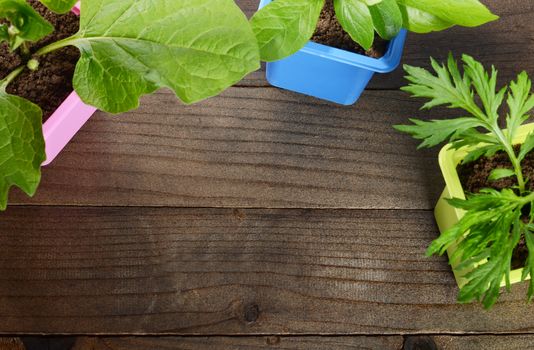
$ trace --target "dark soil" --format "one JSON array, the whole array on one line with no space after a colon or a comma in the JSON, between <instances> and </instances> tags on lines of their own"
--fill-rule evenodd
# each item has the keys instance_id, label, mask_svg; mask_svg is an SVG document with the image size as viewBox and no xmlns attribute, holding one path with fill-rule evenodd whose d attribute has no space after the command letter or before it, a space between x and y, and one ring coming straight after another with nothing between
<instances>
[{"instance_id":1,"label":"dark soil","mask_svg":"<svg viewBox=\"0 0 534 350\"><path fill-rule=\"evenodd\" d=\"M491 188L499 190L517 185L517 181L514 177L505 178L492 182L488 181L488 177L492 170L498 168L504 168L513 169L512 165L509 160L505 152L499 152L491 157L482 157L475 161L467 164L459 165L457 169L464 191L468 193L477 193L484 188ZM529 190L534 191L534 152L530 152L522 162L523 174L526 179L532 179L532 181L528 181L527 186ZM524 267L526 260L528 256L528 252L524 238L522 238L512 257L512 269Z\"/></svg>"},{"instance_id":2,"label":"dark soil","mask_svg":"<svg viewBox=\"0 0 534 350\"><path fill-rule=\"evenodd\" d=\"M37 71L26 70L7 87L7 92L27 99L40 106L43 111L43 121L46 121L68 96L73 91L72 80L76 63L79 57L79 50L74 47L67 47L38 58L40 65ZM48 11L38 0L27 0L41 15L55 27L55 32L40 41L29 46L31 54L51 43L68 37L76 33L79 27L79 18L73 13L58 15ZM0 79L2 79L17 67L27 62L28 58L24 59L18 50L14 53L9 52L8 46L4 43L0 45Z\"/></svg>"},{"instance_id":3,"label":"dark soil","mask_svg":"<svg viewBox=\"0 0 534 350\"><path fill-rule=\"evenodd\" d=\"M383 57L387 50L389 42L382 39L377 35L375 36L375 40L372 48L367 51L355 42L354 42L350 36L342 27L336 17L333 0L327 0L322 12L315 32L313 35L311 40L315 42L344 50L364 55L375 58L379 58Z\"/></svg>"}]
</instances>

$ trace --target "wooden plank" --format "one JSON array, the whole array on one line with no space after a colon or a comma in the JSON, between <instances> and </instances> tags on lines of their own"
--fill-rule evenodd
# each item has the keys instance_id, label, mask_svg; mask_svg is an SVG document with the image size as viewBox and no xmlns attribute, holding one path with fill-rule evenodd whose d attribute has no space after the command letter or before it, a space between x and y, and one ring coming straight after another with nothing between
<instances>
[{"instance_id":1,"label":"wooden plank","mask_svg":"<svg viewBox=\"0 0 534 350\"><path fill-rule=\"evenodd\" d=\"M190 107L181 106L172 95L165 92L145 98L141 110L116 118L98 114L52 166L45 171L43 184L35 201L29 201L23 196L17 195L12 203L31 204L113 205L252 207L377 208L432 209L443 185L435 158L436 152L415 152L415 142L392 131L391 124L405 122L407 117L420 116L420 101L410 100L400 92L368 91L356 106L344 108L299 95L269 88L233 88L221 96ZM505 77L518 70L517 57L521 57L521 66L534 74L532 52L518 49L534 50L534 22L529 20L534 3L528 0L500 1L487 2L504 17L497 23L477 29L483 31L476 35L471 30L462 28L426 37L429 42L475 48L495 58ZM428 44L414 42L418 60L427 60L428 53L420 53ZM245 1L240 3L249 15L256 6L256 1ZM448 49L434 47L436 53L446 54ZM434 111L431 115L440 117L451 113Z\"/></svg>"},{"instance_id":2,"label":"wooden plank","mask_svg":"<svg viewBox=\"0 0 534 350\"><path fill-rule=\"evenodd\" d=\"M13 338L3 337L1 338L0 339L0 350L25 350L25 347L20 338Z\"/></svg>"},{"instance_id":3,"label":"wooden plank","mask_svg":"<svg viewBox=\"0 0 534 350\"><path fill-rule=\"evenodd\" d=\"M488 65L494 64L499 70L503 81L508 81L516 76L520 70L525 70L534 75L534 43L534 21L530 20L534 17L534 2L530 0L484 0L483 2L502 18L498 21L476 28L453 28L444 32L421 35L411 33L408 38L402 63L413 65L429 67L429 56L443 61L450 51L458 56L464 53L472 55ZM392 74L377 74L369 86L370 89L395 89L405 84L402 71L400 68ZM267 86L263 71L253 73L242 82L240 86ZM256 11L258 0L238 0L237 2L249 17Z\"/></svg>"},{"instance_id":4,"label":"wooden plank","mask_svg":"<svg viewBox=\"0 0 534 350\"><path fill-rule=\"evenodd\" d=\"M499 350L503 349L510 350L521 350L534 349L534 335L496 336L487 335L485 336L437 336L433 337L439 350Z\"/></svg>"},{"instance_id":5,"label":"wooden plank","mask_svg":"<svg viewBox=\"0 0 534 350\"><path fill-rule=\"evenodd\" d=\"M13 196L11 203L71 205L218 207L327 207L332 208L431 209L444 187L437 164L437 149L430 151L416 151L417 142L393 130L392 125L406 122L408 117L450 116L451 111L444 110L431 113L419 111L421 101L409 98L404 93L392 91L372 91L358 105L344 108L302 96L288 95L278 89L260 88L234 88L220 96L193 106L184 106L176 103L171 93L163 92L145 98L141 109L116 118L99 112L84 128L53 164L45 169L42 184L35 199L30 201L25 195Z\"/></svg>"},{"instance_id":6,"label":"wooden plank","mask_svg":"<svg viewBox=\"0 0 534 350\"><path fill-rule=\"evenodd\" d=\"M511 294L505 294L493 310L487 312L479 305L457 305L456 300L457 288L445 258L425 258L424 250L437 233L431 212L396 210L263 210L136 208L29 207L8 209L0 221L0 245L3 249L0 260L0 331L5 334L36 333L87 334L251 335L258 334L284 335L293 334L369 334L379 335L453 333L522 333L534 331L533 306L525 303L526 285L515 285Z\"/></svg>"},{"instance_id":7,"label":"wooden plank","mask_svg":"<svg viewBox=\"0 0 534 350\"><path fill-rule=\"evenodd\" d=\"M253 350L270 349L307 350L366 350L370 349L391 350L398 350L402 348L403 339L399 336L372 337L364 336L340 337L321 337L317 336L307 337L274 336L254 337L226 337L217 336L213 337L167 337L163 338L147 337L126 337L98 338L80 337L72 350L174 350L202 350L207 349L212 350L255 349Z\"/></svg>"}]
</instances>

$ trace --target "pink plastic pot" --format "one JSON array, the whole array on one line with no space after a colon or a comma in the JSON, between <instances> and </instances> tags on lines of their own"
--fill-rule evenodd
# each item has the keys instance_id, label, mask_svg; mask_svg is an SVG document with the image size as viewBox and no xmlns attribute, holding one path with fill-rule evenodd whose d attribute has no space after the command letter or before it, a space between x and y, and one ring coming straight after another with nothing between
<instances>
[{"instance_id":1,"label":"pink plastic pot","mask_svg":"<svg viewBox=\"0 0 534 350\"><path fill-rule=\"evenodd\" d=\"M43 166L50 164L64 148L74 136L96 111L95 107L89 106L83 103L76 93L72 92L47 121L43 125L43 132L46 145L46 151L47 159L43 164ZM72 11L79 15L79 4L74 7Z\"/></svg>"}]
</instances>

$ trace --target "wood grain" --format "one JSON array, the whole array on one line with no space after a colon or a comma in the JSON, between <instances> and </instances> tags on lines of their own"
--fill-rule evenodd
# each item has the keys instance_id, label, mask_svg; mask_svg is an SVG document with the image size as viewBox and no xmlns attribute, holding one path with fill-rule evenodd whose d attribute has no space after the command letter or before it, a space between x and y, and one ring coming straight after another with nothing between
<instances>
[{"instance_id":1,"label":"wood grain","mask_svg":"<svg viewBox=\"0 0 534 350\"><path fill-rule=\"evenodd\" d=\"M175 103L172 93L162 92L145 98L140 109L125 115L114 117L98 112L52 165L44 169L43 180L34 201L23 195L14 196L11 203L62 205L123 206L238 207L287 207L381 209L431 209L444 187L437 164L437 149L430 151L416 151L417 142L393 130L392 125L406 122L408 117L426 118L451 115L451 111L420 112L421 101L409 99L405 93L389 91L372 91L355 106L344 108L303 96L288 95L278 89L258 88L234 88L220 96L193 106L183 106Z\"/></svg>"},{"instance_id":2,"label":"wood grain","mask_svg":"<svg viewBox=\"0 0 534 350\"><path fill-rule=\"evenodd\" d=\"M30 200L18 193L12 199L16 205L0 216L0 334L32 333L193 336L154 338L79 338L74 350L207 349L401 349L404 335L430 334L440 349L532 349L534 327L533 306L524 304L526 285L515 285L511 294L504 295L492 311L485 311L478 305L456 305L457 288L445 258L424 258L424 249L438 235L431 210L443 186L436 160L437 150L415 152L416 142L393 131L391 125L405 122L408 117L435 118L455 115L452 111L419 112L420 102L394 90L403 85L401 69L392 74L376 76L357 106L342 107L270 87L259 70L225 93L194 106L181 106L167 90L144 98L141 109L118 117L98 113L45 173L37 198ZM522 68L534 76L534 3L530 0L484 0L502 19L476 29L459 28L423 36L411 34L406 46L404 63L427 66L429 55L443 60L449 52L470 54L499 68L503 81L515 76ZM249 16L256 10L258 0L236 0Z\"/></svg>"},{"instance_id":3,"label":"wood grain","mask_svg":"<svg viewBox=\"0 0 534 350\"><path fill-rule=\"evenodd\" d=\"M457 288L445 258L424 258L425 248L437 233L431 212L396 210L247 210L213 209L28 207L8 209L0 221L0 244L3 248L0 265L0 332L5 333L118 334L226 335L259 334L362 334L387 335L421 333L521 333L534 331L533 307L525 304L525 285L514 285L513 293L504 295L493 311L484 311L480 305L457 305L456 300Z\"/></svg>"},{"instance_id":4,"label":"wood grain","mask_svg":"<svg viewBox=\"0 0 534 350\"><path fill-rule=\"evenodd\" d=\"M43 182L36 199L32 201L19 194L14 197L13 204L138 206L312 208L398 209L431 209L443 188L436 159L437 149L429 152L415 152L415 141L393 131L391 125L406 122L408 117L442 117L451 115L450 111L419 112L422 101L408 99L406 94L394 91L368 91L357 105L345 108L304 96L266 87L237 88L195 106L181 106L170 93L164 91L145 98L140 110L118 117L112 117L99 112L45 173ZM493 24L475 29L460 28L424 37L426 44L414 39L413 55L407 48L407 63L418 64L428 59L428 43L443 45L430 49L444 56L450 49L491 57L506 78L520 67L534 74L534 30L534 4L531 0L493 1L487 3L504 18ZM250 15L256 7L257 1L241 1L240 5Z\"/></svg>"},{"instance_id":5,"label":"wood grain","mask_svg":"<svg viewBox=\"0 0 534 350\"><path fill-rule=\"evenodd\" d=\"M440 350L499 350L503 349L510 350L521 350L534 349L534 335L496 336L491 336L488 335L484 336L438 336L432 337Z\"/></svg>"},{"instance_id":6,"label":"wood grain","mask_svg":"<svg viewBox=\"0 0 534 350\"><path fill-rule=\"evenodd\" d=\"M20 338L15 338L1 337L0 340L0 350L25 350L25 347Z\"/></svg>"},{"instance_id":7,"label":"wood grain","mask_svg":"<svg viewBox=\"0 0 534 350\"><path fill-rule=\"evenodd\" d=\"M343 337L320 337L316 336L308 337L265 336L261 337L226 337L216 336L214 337L167 337L163 338L143 337L92 338L86 337L79 338L73 350L198 350L208 349L213 350L261 350L276 349L299 350L367 350L371 349L390 350L401 350L403 338L399 336L369 337L365 336Z\"/></svg>"},{"instance_id":8,"label":"wood grain","mask_svg":"<svg viewBox=\"0 0 534 350\"><path fill-rule=\"evenodd\" d=\"M534 76L534 62L531 58L534 54L534 2L530 0L484 0L483 2L501 17L499 20L477 28L453 28L443 32L421 35L410 33L407 41L403 58L403 63L417 66L429 67L429 57L433 57L439 60L444 60L450 51L457 56L464 53L472 55L481 61L488 65L494 64L499 70L502 81L508 81L516 76L521 70L525 70ZM377 74L370 84L368 89L396 89L405 84L401 68L390 74ZM267 86L263 71L252 73L252 74L239 84L242 86ZM258 0L237 0L237 2L249 17L257 10Z\"/></svg>"}]
</instances>

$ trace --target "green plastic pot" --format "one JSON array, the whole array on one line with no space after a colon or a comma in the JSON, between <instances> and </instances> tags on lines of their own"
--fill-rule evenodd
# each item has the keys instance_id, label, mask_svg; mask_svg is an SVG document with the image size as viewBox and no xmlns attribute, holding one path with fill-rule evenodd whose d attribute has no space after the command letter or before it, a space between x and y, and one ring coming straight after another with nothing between
<instances>
[{"instance_id":1,"label":"green plastic pot","mask_svg":"<svg viewBox=\"0 0 534 350\"><path fill-rule=\"evenodd\" d=\"M465 199L465 194L461 184L457 170L457 166L470 150L476 149L476 146L457 150L452 149L450 145L446 145L439 153L439 163L446 186L435 208L435 216L439 229L441 233L453 226L463 217L464 211L453 207L444 199L448 198L456 198ZM460 261L453 261L449 258L449 262L452 268L457 284L461 288L468 282L464 277L470 270L462 270L456 269ZM522 144L530 132L534 131L534 123L521 126L514 141L514 144ZM511 284L521 282L523 269L511 270L510 279ZM458 245L452 245L447 251L449 257L456 251ZM504 278L500 286L505 286Z\"/></svg>"}]
</instances>

